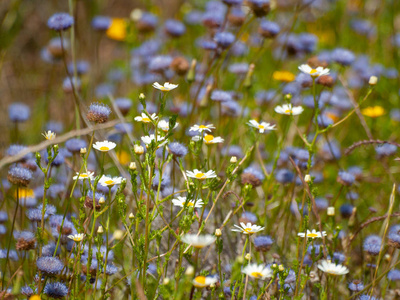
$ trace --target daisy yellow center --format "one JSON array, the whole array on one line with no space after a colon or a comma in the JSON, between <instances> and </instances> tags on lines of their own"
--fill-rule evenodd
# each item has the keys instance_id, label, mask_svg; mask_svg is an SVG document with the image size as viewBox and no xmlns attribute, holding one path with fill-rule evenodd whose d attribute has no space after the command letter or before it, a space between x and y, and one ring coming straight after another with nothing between
<instances>
[{"instance_id":1,"label":"daisy yellow center","mask_svg":"<svg viewBox=\"0 0 400 300\"><path fill-rule=\"evenodd\" d=\"M256 272L252 272L250 275L256 278L261 278L262 277L262 273L255 271Z\"/></svg>"},{"instance_id":2,"label":"daisy yellow center","mask_svg":"<svg viewBox=\"0 0 400 300\"><path fill-rule=\"evenodd\" d=\"M204 276L198 276L195 278L195 282L200 284L204 285L206 281L206 277Z\"/></svg>"},{"instance_id":3,"label":"daisy yellow center","mask_svg":"<svg viewBox=\"0 0 400 300\"><path fill-rule=\"evenodd\" d=\"M146 122L150 122L150 119L146 117L145 117L141 119L143 120L141 121Z\"/></svg>"},{"instance_id":4,"label":"daisy yellow center","mask_svg":"<svg viewBox=\"0 0 400 300\"><path fill-rule=\"evenodd\" d=\"M292 114L292 110L290 109L288 109L284 111L286 112L284 113L288 114Z\"/></svg>"},{"instance_id":5,"label":"daisy yellow center","mask_svg":"<svg viewBox=\"0 0 400 300\"><path fill-rule=\"evenodd\" d=\"M205 129L208 128L204 125L200 125L199 128L201 129Z\"/></svg>"},{"instance_id":6,"label":"daisy yellow center","mask_svg":"<svg viewBox=\"0 0 400 300\"><path fill-rule=\"evenodd\" d=\"M201 179L206 175L203 173L198 173L194 175L196 176L195 177L199 179Z\"/></svg>"},{"instance_id":7,"label":"daisy yellow center","mask_svg":"<svg viewBox=\"0 0 400 300\"><path fill-rule=\"evenodd\" d=\"M251 233L252 232L252 228L246 228L245 227L244 232Z\"/></svg>"},{"instance_id":8,"label":"daisy yellow center","mask_svg":"<svg viewBox=\"0 0 400 300\"><path fill-rule=\"evenodd\" d=\"M214 138L214 136L212 135L206 135L204 138L205 142L207 143L211 142Z\"/></svg>"},{"instance_id":9,"label":"daisy yellow center","mask_svg":"<svg viewBox=\"0 0 400 300\"><path fill-rule=\"evenodd\" d=\"M86 174L81 174L80 177L83 178L87 178L89 176Z\"/></svg>"},{"instance_id":10,"label":"daisy yellow center","mask_svg":"<svg viewBox=\"0 0 400 300\"><path fill-rule=\"evenodd\" d=\"M104 182L108 185L114 184L114 181L112 180L108 180Z\"/></svg>"},{"instance_id":11,"label":"daisy yellow center","mask_svg":"<svg viewBox=\"0 0 400 300\"><path fill-rule=\"evenodd\" d=\"M194 203L193 202L189 202L188 201L187 206L189 206L193 207L194 205Z\"/></svg>"},{"instance_id":12,"label":"daisy yellow center","mask_svg":"<svg viewBox=\"0 0 400 300\"><path fill-rule=\"evenodd\" d=\"M264 126L260 124L261 125L258 125L259 130L260 129L264 129L265 127Z\"/></svg>"},{"instance_id":13,"label":"daisy yellow center","mask_svg":"<svg viewBox=\"0 0 400 300\"><path fill-rule=\"evenodd\" d=\"M318 234L316 233L310 233L308 234L307 235L307 236L313 238L318 237Z\"/></svg>"},{"instance_id":14,"label":"daisy yellow center","mask_svg":"<svg viewBox=\"0 0 400 300\"><path fill-rule=\"evenodd\" d=\"M315 74L314 75L318 72L316 69L312 69L310 72L311 75Z\"/></svg>"},{"instance_id":15,"label":"daisy yellow center","mask_svg":"<svg viewBox=\"0 0 400 300\"><path fill-rule=\"evenodd\" d=\"M110 150L109 147L105 146L103 146L101 147L100 148L101 151L106 151Z\"/></svg>"}]
</instances>

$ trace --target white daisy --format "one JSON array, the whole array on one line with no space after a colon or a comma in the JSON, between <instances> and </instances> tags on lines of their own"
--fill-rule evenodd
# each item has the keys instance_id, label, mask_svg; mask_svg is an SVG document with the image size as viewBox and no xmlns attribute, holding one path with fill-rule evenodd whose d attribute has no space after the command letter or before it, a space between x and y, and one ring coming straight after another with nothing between
<instances>
[{"instance_id":1,"label":"white daisy","mask_svg":"<svg viewBox=\"0 0 400 300\"><path fill-rule=\"evenodd\" d=\"M198 248L200 249L205 247L214 243L216 239L214 236L208 234L204 235L189 234L185 234L181 239L184 243L189 244L196 248Z\"/></svg>"},{"instance_id":2,"label":"white daisy","mask_svg":"<svg viewBox=\"0 0 400 300\"><path fill-rule=\"evenodd\" d=\"M330 70L330 69L325 68L321 67L318 67L315 69L311 67L307 64L302 64L302 65L298 67L300 71L311 76L315 78L324 75L328 75Z\"/></svg>"},{"instance_id":3,"label":"white daisy","mask_svg":"<svg viewBox=\"0 0 400 300\"><path fill-rule=\"evenodd\" d=\"M82 234L68 235L68 238L76 242L80 242L84 239L85 235L86 234L80 233Z\"/></svg>"},{"instance_id":4,"label":"white daisy","mask_svg":"<svg viewBox=\"0 0 400 300\"><path fill-rule=\"evenodd\" d=\"M274 130L276 129L276 125L272 125L269 123L263 122L259 123L255 120L250 120L247 124L253 127L258 129L260 133L264 133L265 130Z\"/></svg>"},{"instance_id":5,"label":"white daisy","mask_svg":"<svg viewBox=\"0 0 400 300\"><path fill-rule=\"evenodd\" d=\"M146 146L147 148L150 145L153 140L155 140L155 136L156 135L152 134L149 136L145 136L141 137L141 139ZM157 142L163 142L156 147L159 148L165 145L165 144L169 141L164 139L166 138L159 135L157 135Z\"/></svg>"},{"instance_id":6,"label":"white daisy","mask_svg":"<svg viewBox=\"0 0 400 300\"><path fill-rule=\"evenodd\" d=\"M193 126L188 130L191 131L197 131L201 133L201 132L206 131L211 132L211 129L215 129L216 128L212 125L214 124L202 125L197 125L197 124Z\"/></svg>"},{"instance_id":7,"label":"white daisy","mask_svg":"<svg viewBox=\"0 0 400 300\"><path fill-rule=\"evenodd\" d=\"M50 140L54 140L56 137L56 133L53 132L49 130L49 131L42 133L42 135L46 138L44 139Z\"/></svg>"},{"instance_id":8,"label":"white daisy","mask_svg":"<svg viewBox=\"0 0 400 300\"><path fill-rule=\"evenodd\" d=\"M170 128L169 127L169 122L165 120L160 120L158 123L158 128L165 132L168 132ZM173 129L175 129L179 124L180 123L176 123Z\"/></svg>"},{"instance_id":9,"label":"white daisy","mask_svg":"<svg viewBox=\"0 0 400 300\"><path fill-rule=\"evenodd\" d=\"M322 238L322 237L327 235L326 231L321 231L323 232L317 231L314 228L312 231L308 230L307 231L306 233L298 233L298 236L303 238L305 237L314 239L317 238Z\"/></svg>"},{"instance_id":10,"label":"white daisy","mask_svg":"<svg viewBox=\"0 0 400 300\"><path fill-rule=\"evenodd\" d=\"M273 271L268 267L262 264L260 265L254 264L250 264L243 268L242 273L243 273L257 279L262 279L271 278L273 275Z\"/></svg>"},{"instance_id":11,"label":"white daisy","mask_svg":"<svg viewBox=\"0 0 400 300\"><path fill-rule=\"evenodd\" d=\"M198 288L203 288L214 284L219 280L215 277L207 276L208 277L202 276L198 276L193 279L193 285Z\"/></svg>"},{"instance_id":12,"label":"white daisy","mask_svg":"<svg viewBox=\"0 0 400 300\"><path fill-rule=\"evenodd\" d=\"M329 260L323 260L318 264L318 268L322 271L329 274L334 275L344 275L348 273L349 272L348 268L340 264L337 264L333 263Z\"/></svg>"},{"instance_id":13,"label":"white daisy","mask_svg":"<svg viewBox=\"0 0 400 300\"><path fill-rule=\"evenodd\" d=\"M240 233L251 235L260 231L264 230L264 227L259 226L257 225L253 225L250 223L245 224L242 222L240 222L240 226L239 226L235 224L235 228L233 228L230 230L237 232L242 232Z\"/></svg>"},{"instance_id":14,"label":"white daisy","mask_svg":"<svg viewBox=\"0 0 400 300\"><path fill-rule=\"evenodd\" d=\"M113 186L117 184L121 184L124 179L125 178L119 177L113 177L104 175L100 178L99 182L102 186L106 186L109 187Z\"/></svg>"},{"instance_id":15,"label":"white daisy","mask_svg":"<svg viewBox=\"0 0 400 300\"><path fill-rule=\"evenodd\" d=\"M196 136L192 137L192 140L195 141L200 141L202 139L206 144L210 144L223 143L224 141L225 140L220 137L215 137L212 135L206 134L203 138L200 136Z\"/></svg>"},{"instance_id":16,"label":"white daisy","mask_svg":"<svg viewBox=\"0 0 400 300\"><path fill-rule=\"evenodd\" d=\"M169 91L174 89L178 87L178 84L172 84L168 82L165 82L164 85L162 85L157 82L154 82L152 86L157 89L161 90L162 91Z\"/></svg>"},{"instance_id":17,"label":"white daisy","mask_svg":"<svg viewBox=\"0 0 400 300\"><path fill-rule=\"evenodd\" d=\"M207 179L209 178L213 178L217 177L217 176L213 170L210 170L205 173L202 172L197 169L194 169L192 173L192 171L186 171L186 175L189 177L194 178L201 180Z\"/></svg>"},{"instance_id":18,"label":"white daisy","mask_svg":"<svg viewBox=\"0 0 400 300\"><path fill-rule=\"evenodd\" d=\"M94 172L90 172L84 173L79 174L79 172L76 172L76 176L73 177L73 180L77 180L79 178L80 180L84 180L87 179L94 180Z\"/></svg>"},{"instance_id":19,"label":"white daisy","mask_svg":"<svg viewBox=\"0 0 400 300\"><path fill-rule=\"evenodd\" d=\"M97 143L93 144L93 148L100 151L105 152L107 152L115 148L116 147L116 143L105 140L106 141L100 142L95 142Z\"/></svg>"},{"instance_id":20,"label":"white daisy","mask_svg":"<svg viewBox=\"0 0 400 300\"><path fill-rule=\"evenodd\" d=\"M141 115L142 116L138 116L133 119L136 121L145 123L149 123L156 120L158 117L154 112L151 116L150 114L149 116L142 112Z\"/></svg>"},{"instance_id":21,"label":"white daisy","mask_svg":"<svg viewBox=\"0 0 400 300\"><path fill-rule=\"evenodd\" d=\"M275 107L275 112L280 113L278 114L293 115L298 115L302 113L304 109L300 106L292 106L292 104L282 104L284 105Z\"/></svg>"},{"instance_id":22,"label":"white daisy","mask_svg":"<svg viewBox=\"0 0 400 300\"><path fill-rule=\"evenodd\" d=\"M172 199L172 203L176 206L183 207L186 205L188 207L192 207L201 208L204 203L201 198L196 200L197 201L189 200L185 197L182 197L178 196L177 199Z\"/></svg>"}]
</instances>

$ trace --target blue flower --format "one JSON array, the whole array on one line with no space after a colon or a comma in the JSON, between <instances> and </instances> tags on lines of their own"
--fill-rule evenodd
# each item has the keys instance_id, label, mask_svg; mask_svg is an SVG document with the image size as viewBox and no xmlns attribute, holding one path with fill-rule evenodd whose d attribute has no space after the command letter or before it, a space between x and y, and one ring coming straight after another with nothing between
<instances>
[{"instance_id":1,"label":"blue flower","mask_svg":"<svg viewBox=\"0 0 400 300\"><path fill-rule=\"evenodd\" d=\"M170 153L177 157L182 157L186 156L188 152L187 147L182 144L177 142L173 142L173 143L168 144L168 149L169 153Z\"/></svg>"},{"instance_id":2,"label":"blue flower","mask_svg":"<svg viewBox=\"0 0 400 300\"><path fill-rule=\"evenodd\" d=\"M64 284L59 282L55 282L53 283L47 283L43 291L47 296L57 299L61 299L67 296L69 292L68 287Z\"/></svg>"},{"instance_id":3,"label":"blue flower","mask_svg":"<svg viewBox=\"0 0 400 300\"><path fill-rule=\"evenodd\" d=\"M172 37L178 37L182 36L185 32L186 30L185 25L181 22L176 20L170 19L166 21L164 25L164 29L167 34Z\"/></svg>"},{"instance_id":4,"label":"blue flower","mask_svg":"<svg viewBox=\"0 0 400 300\"><path fill-rule=\"evenodd\" d=\"M57 13L53 15L48 19L47 26L51 29L58 31L62 31L67 29L71 27L74 23L74 18L70 15L67 13Z\"/></svg>"},{"instance_id":5,"label":"blue flower","mask_svg":"<svg viewBox=\"0 0 400 300\"><path fill-rule=\"evenodd\" d=\"M89 108L87 115L88 120L93 122L100 123L104 123L108 120L110 113L111 115L111 110L108 105L101 103L92 103Z\"/></svg>"},{"instance_id":6,"label":"blue flower","mask_svg":"<svg viewBox=\"0 0 400 300\"><path fill-rule=\"evenodd\" d=\"M65 142L65 147L72 153L79 153L81 148L85 148L87 145L85 141L81 139L75 138L74 138Z\"/></svg>"},{"instance_id":7,"label":"blue flower","mask_svg":"<svg viewBox=\"0 0 400 300\"><path fill-rule=\"evenodd\" d=\"M111 23L111 18L107 16L96 16L92 19L91 24L91 25L95 30L104 31L105 31L110 27Z\"/></svg>"},{"instance_id":8,"label":"blue flower","mask_svg":"<svg viewBox=\"0 0 400 300\"><path fill-rule=\"evenodd\" d=\"M52 276L56 275L60 273L64 267L64 265L61 260L56 257L49 257L47 256L43 257L44 256L37 258L36 264L39 270L48 276Z\"/></svg>"},{"instance_id":9,"label":"blue flower","mask_svg":"<svg viewBox=\"0 0 400 300\"><path fill-rule=\"evenodd\" d=\"M28 185L32 178L32 172L28 169L22 167L14 166L8 171L8 174L7 178L10 183L17 185L26 186Z\"/></svg>"},{"instance_id":10,"label":"blue flower","mask_svg":"<svg viewBox=\"0 0 400 300\"><path fill-rule=\"evenodd\" d=\"M266 20L262 20L264 21L261 21L259 26L258 31L264 38L272 38L276 36L280 31L280 27L277 23L270 21Z\"/></svg>"},{"instance_id":11,"label":"blue flower","mask_svg":"<svg viewBox=\"0 0 400 300\"><path fill-rule=\"evenodd\" d=\"M378 255L380 251L382 241L380 236L376 235L370 235L364 240L363 247L364 251L368 252L371 255Z\"/></svg>"},{"instance_id":12,"label":"blue flower","mask_svg":"<svg viewBox=\"0 0 400 300\"><path fill-rule=\"evenodd\" d=\"M270 236L264 235L266 236L259 236L255 237L253 241L256 251L265 252L269 250L274 242L274 241Z\"/></svg>"},{"instance_id":13,"label":"blue flower","mask_svg":"<svg viewBox=\"0 0 400 300\"><path fill-rule=\"evenodd\" d=\"M235 40L235 36L232 33L228 32L219 32L215 34L214 39L218 45L219 46L224 49L228 48Z\"/></svg>"},{"instance_id":14,"label":"blue flower","mask_svg":"<svg viewBox=\"0 0 400 300\"><path fill-rule=\"evenodd\" d=\"M9 117L12 122L24 122L28 120L30 116L30 107L22 103L12 103L8 108L8 113Z\"/></svg>"}]
</instances>

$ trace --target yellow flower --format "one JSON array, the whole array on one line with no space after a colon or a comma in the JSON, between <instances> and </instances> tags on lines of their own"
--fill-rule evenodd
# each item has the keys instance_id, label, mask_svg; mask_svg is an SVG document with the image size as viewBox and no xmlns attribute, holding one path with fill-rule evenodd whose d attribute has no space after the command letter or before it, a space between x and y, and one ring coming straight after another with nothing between
<instances>
[{"instance_id":1,"label":"yellow flower","mask_svg":"<svg viewBox=\"0 0 400 300\"><path fill-rule=\"evenodd\" d=\"M366 108L361 111L363 115L373 118L376 118L381 116L386 113L385 112L384 108L380 106L371 106Z\"/></svg>"},{"instance_id":2,"label":"yellow flower","mask_svg":"<svg viewBox=\"0 0 400 300\"><path fill-rule=\"evenodd\" d=\"M31 300L41 300L41 297L38 295L33 295L28 299Z\"/></svg>"},{"instance_id":3,"label":"yellow flower","mask_svg":"<svg viewBox=\"0 0 400 300\"><path fill-rule=\"evenodd\" d=\"M295 75L292 73L288 71L275 71L273 74L273 79L279 81L287 82L291 82L291 81L295 80Z\"/></svg>"},{"instance_id":4,"label":"yellow flower","mask_svg":"<svg viewBox=\"0 0 400 300\"><path fill-rule=\"evenodd\" d=\"M113 18L110 26L106 32L107 37L114 40L121 41L125 40L127 33L127 23L124 19L118 18Z\"/></svg>"},{"instance_id":5,"label":"yellow flower","mask_svg":"<svg viewBox=\"0 0 400 300\"><path fill-rule=\"evenodd\" d=\"M127 165L130 161L130 156L126 151L122 151L117 153L117 157L119 161L122 165Z\"/></svg>"},{"instance_id":6,"label":"yellow flower","mask_svg":"<svg viewBox=\"0 0 400 300\"><path fill-rule=\"evenodd\" d=\"M33 190L32 189L24 188L20 188L18 189L19 195L19 197L22 198L33 198L35 195ZM16 192L15 195L16 197Z\"/></svg>"}]
</instances>

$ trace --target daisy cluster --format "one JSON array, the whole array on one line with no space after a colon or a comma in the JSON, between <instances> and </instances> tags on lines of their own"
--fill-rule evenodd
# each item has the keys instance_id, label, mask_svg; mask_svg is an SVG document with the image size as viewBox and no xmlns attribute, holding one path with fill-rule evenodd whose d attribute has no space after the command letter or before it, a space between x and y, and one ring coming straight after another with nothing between
<instances>
[{"instance_id":1,"label":"daisy cluster","mask_svg":"<svg viewBox=\"0 0 400 300\"><path fill-rule=\"evenodd\" d=\"M55 1L38 5L33 2L5 1L4 20L0 24L2 47L0 69L3 75L0 86L3 107L0 166L0 299L380 299L397 299L400 288L400 243L398 169L399 126L400 5L399 1L291 0L208 0L142 2L120 1Z\"/></svg>"}]
</instances>

